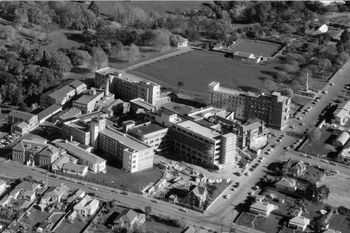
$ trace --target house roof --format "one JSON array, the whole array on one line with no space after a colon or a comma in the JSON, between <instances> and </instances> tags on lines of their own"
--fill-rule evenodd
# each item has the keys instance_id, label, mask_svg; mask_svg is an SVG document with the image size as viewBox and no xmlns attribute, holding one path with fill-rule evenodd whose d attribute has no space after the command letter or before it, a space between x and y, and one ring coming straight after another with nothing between
<instances>
[{"instance_id":1,"label":"house roof","mask_svg":"<svg viewBox=\"0 0 350 233\"><path fill-rule=\"evenodd\" d=\"M80 86L84 86L85 85L86 87L86 84L78 80L75 80L68 84L68 85L73 87L74 88L79 88Z\"/></svg>"},{"instance_id":2,"label":"house roof","mask_svg":"<svg viewBox=\"0 0 350 233\"><path fill-rule=\"evenodd\" d=\"M310 219L307 218L302 216L296 216L292 218L289 222L291 224L301 226L309 225L310 223Z\"/></svg>"},{"instance_id":3,"label":"house roof","mask_svg":"<svg viewBox=\"0 0 350 233\"><path fill-rule=\"evenodd\" d=\"M277 185L283 186L287 187L296 188L296 181L295 179L282 177L276 184Z\"/></svg>"},{"instance_id":4,"label":"house roof","mask_svg":"<svg viewBox=\"0 0 350 233\"><path fill-rule=\"evenodd\" d=\"M200 197L201 198L206 192L206 187L202 186L197 186L193 189L192 189L190 193L193 193L196 197Z\"/></svg>"},{"instance_id":5,"label":"house roof","mask_svg":"<svg viewBox=\"0 0 350 233\"><path fill-rule=\"evenodd\" d=\"M9 116L16 117L14 118L19 118L25 121L30 121L33 117L37 116L36 115L29 113L17 110L12 110L9 114Z\"/></svg>"},{"instance_id":6,"label":"house roof","mask_svg":"<svg viewBox=\"0 0 350 233\"><path fill-rule=\"evenodd\" d=\"M55 104L53 104L42 111L38 113L38 119L40 120L47 117L48 116L57 111L62 110L62 106Z\"/></svg>"},{"instance_id":7,"label":"house roof","mask_svg":"<svg viewBox=\"0 0 350 233\"><path fill-rule=\"evenodd\" d=\"M75 210L81 210L86 208L90 206L91 207L98 207L99 203L100 202L96 199L95 199L88 195L85 195L74 207Z\"/></svg>"},{"instance_id":8,"label":"house roof","mask_svg":"<svg viewBox=\"0 0 350 233\"><path fill-rule=\"evenodd\" d=\"M95 100L95 102L100 98L103 96L99 95L103 92L102 91L96 90L96 94L95 95L91 94L86 94L82 95L79 99L75 100L74 103L85 105L89 104L90 102L94 102Z\"/></svg>"},{"instance_id":9,"label":"house roof","mask_svg":"<svg viewBox=\"0 0 350 233\"><path fill-rule=\"evenodd\" d=\"M117 218L117 219L114 220L114 222L120 222L118 221L128 222L132 222L136 217L137 219L138 213L131 209L126 209L122 211Z\"/></svg>"},{"instance_id":10,"label":"house roof","mask_svg":"<svg viewBox=\"0 0 350 233\"><path fill-rule=\"evenodd\" d=\"M95 163L101 163L107 161L103 159L94 154L84 150L76 146L69 142L57 142L56 145L64 149L69 153L78 158L81 160L90 161L88 162Z\"/></svg>"},{"instance_id":11,"label":"house roof","mask_svg":"<svg viewBox=\"0 0 350 233\"><path fill-rule=\"evenodd\" d=\"M77 173L83 173L87 168L87 166L78 164L70 163L65 163L64 165L63 163L62 169L65 170L73 171Z\"/></svg>"},{"instance_id":12,"label":"house roof","mask_svg":"<svg viewBox=\"0 0 350 233\"><path fill-rule=\"evenodd\" d=\"M271 211L271 210L274 206L275 205L265 202L258 201L254 203L253 203L250 208L252 209L259 210L265 212Z\"/></svg>"}]
</instances>

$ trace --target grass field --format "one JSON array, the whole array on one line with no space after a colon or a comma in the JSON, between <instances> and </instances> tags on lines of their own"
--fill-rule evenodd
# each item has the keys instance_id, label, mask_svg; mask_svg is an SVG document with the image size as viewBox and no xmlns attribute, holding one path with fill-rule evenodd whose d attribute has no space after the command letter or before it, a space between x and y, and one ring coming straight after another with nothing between
<instances>
[{"instance_id":1,"label":"grass field","mask_svg":"<svg viewBox=\"0 0 350 233\"><path fill-rule=\"evenodd\" d=\"M252 40L240 40L232 49L233 52L238 51L246 52L248 53L252 53L256 55L261 55L265 57L269 57L275 54L281 47L281 45L262 41Z\"/></svg>"},{"instance_id":2,"label":"grass field","mask_svg":"<svg viewBox=\"0 0 350 233\"><path fill-rule=\"evenodd\" d=\"M336 207L340 206L344 206L348 208L350 208L349 192L350 188L350 177L342 175L337 175L335 176L327 176L323 179L321 183L326 185L330 190L330 194L327 200L324 200L324 202Z\"/></svg>"},{"instance_id":3,"label":"grass field","mask_svg":"<svg viewBox=\"0 0 350 233\"><path fill-rule=\"evenodd\" d=\"M192 93L193 94L200 94L206 96L209 82L213 81L219 81L223 86L232 87L263 87L264 83L263 79L269 78L270 77L262 72L266 71L270 71L274 68L255 64L245 64L226 57L221 53L217 53L208 51L202 51L196 50L177 56L151 64L129 71L130 73L155 81L159 80L161 84L165 83L172 88L177 88L178 80L184 83L183 89Z\"/></svg>"}]
</instances>

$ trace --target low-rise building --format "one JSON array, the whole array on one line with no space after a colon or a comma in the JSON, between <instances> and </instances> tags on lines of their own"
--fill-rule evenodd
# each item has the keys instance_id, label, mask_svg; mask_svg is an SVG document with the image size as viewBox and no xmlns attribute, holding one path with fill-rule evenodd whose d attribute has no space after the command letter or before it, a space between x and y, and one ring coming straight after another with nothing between
<instances>
[{"instance_id":1,"label":"low-rise building","mask_svg":"<svg viewBox=\"0 0 350 233\"><path fill-rule=\"evenodd\" d=\"M89 170L93 172L101 172L105 173L106 171L106 160L103 159L98 156L83 149L77 146L70 142L56 142L55 145L65 150L70 154L77 158L80 164L88 166Z\"/></svg>"},{"instance_id":2,"label":"low-rise building","mask_svg":"<svg viewBox=\"0 0 350 233\"><path fill-rule=\"evenodd\" d=\"M184 120L183 119L183 118L179 116L178 115L178 114L166 108L163 107L161 108L155 112L148 112L147 116L146 114L145 116L145 120L149 121L156 122L161 125L165 127L170 127L174 124L176 124Z\"/></svg>"},{"instance_id":3,"label":"low-rise building","mask_svg":"<svg viewBox=\"0 0 350 233\"><path fill-rule=\"evenodd\" d=\"M73 107L74 107L81 110L84 114L93 112L95 109L96 103L103 98L104 94L104 91L94 89L90 89L89 92L83 95L78 99L74 101L73 102Z\"/></svg>"},{"instance_id":4,"label":"low-rise building","mask_svg":"<svg viewBox=\"0 0 350 233\"><path fill-rule=\"evenodd\" d=\"M62 172L65 173L69 174L82 176L86 176L87 172L88 172L88 168L87 166L73 163L66 163L62 165Z\"/></svg>"},{"instance_id":5,"label":"low-rise building","mask_svg":"<svg viewBox=\"0 0 350 233\"><path fill-rule=\"evenodd\" d=\"M12 133L16 133L16 132L25 134L29 132L33 129L37 127L39 125L38 116L33 114L17 110L13 110L9 113L8 118L8 123L11 127L11 131Z\"/></svg>"},{"instance_id":6,"label":"low-rise building","mask_svg":"<svg viewBox=\"0 0 350 233\"><path fill-rule=\"evenodd\" d=\"M283 166L283 170L284 174L294 177L298 177L303 175L305 173L306 169L306 164L301 160L297 161L293 160L288 160Z\"/></svg>"},{"instance_id":7,"label":"low-rise building","mask_svg":"<svg viewBox=\"0 0 350 233\"><path fill-rule=\"evenodd\" d=\"M85 195L73 208L74 212L78 215L85 218L88 218L94 215L98 209L100 204L99 200L95 199L88 195Z\"/></svg>"},{"instance_id":8,"label":"low-rise building","mask_svg":"<svg viewBox=\"0 0 350 233\"><path fill-rule=\"evenodd\" d=\"M76 164L78 161L78 159L74 157L69 155L66 152L62 153L61 151L61 155L51 166L52 171L61 171L62 168L64 164L69 163L71 163Z\"/></svg>"},{"instance_id":9,"label":"low-rise building","mask_svg":"<svg viewBox=\"0 0 350 233\"><path fill-rule=\"evenodd\" d=\"M288 178L282 177L275 185L278 189L289 192L295 192L297 189L297 182L296 180L292 178Z\"/></svg>"},{"instance_id":10,"label":"low-rise building","mask_svg":"<svg viewBox=\"0 0 350 233\"><path fill-rule=\"evenodd\" d=\"M122 162L124 169L131 173L141 171L153 167L154 149L146 144L135 138L123 133L116 129L112 127L108 127L100 132L98 138L98 148L102 151L110 155L112 159Z\"/></svg>"},{"instance_id":11,"label":"low-rise building","mask_svg":"<svg viewBox=\"0 0 350 233\"><path fill-rule=\"evenodd\" d=\"M252 53L249 53L241 51L236 51L234 52L233 53L233 57L240 58L238 59L243 59L249 61L255 62L256 63L260 63L263 59L263 57L261 56L256 55Z\"/></svg>"},{"instance_id":12,"label":"low-rise building","mask_svg":"<svg viewBox=\"0 0 350 233\"><path fill-rule=\"evenodd\" d=\"M16 145L12 148L12 160L22 163L36 165L41 167L50 165L51 164L59 157L59 150L55 147L52 145L35 141L33 140L28 140L24 139L21 141Z\"/></svg>"},{"instance_id":13,"label":"low-rise building","mask_svg":"<svg viewBox=\"0 0 350 233\"><path fill-rule=\"evenodd\" d=\"M66 121L71 120L82 115L82 111L79 109L73 107L59 113L53 116L52 121L55 122L57 121L58 122L62 123Z\"/></svg>"},{"instance_id":14,"label":"low-rise building","mask_svg":"<svg viewBox=\"0 0 350 233\"><path fill-rule=\"evenodd\" d=\"M347 122L350 116L350 101L348 101L341 106L336 109L333 115L334 115L334 123L340 125L340 126L344 126Z\"/></svg>"},{"instance_id":15,"label":"low-rise building","mask_svg":"<svg viewBox=\"0 0 350 233\"><path fill-rule=\"evenodd\" d=\"M43 123L51 117L56 114L63 110L61 105L53 104L43 110L37 114L38 116L39 124L41 124Z\"/></svg>"},{"instance_id":16,"label":"low-rise building","mask_svg":"<svg viewBox=\"0 0 350 233\"><path fill-rule=\"evenodd\" d=\"M43 197L42 197L38 206L39 206L42 211L44 211L46 207L51 206L49 205L60 203L64 196L67 196L69 189L68 187L63 184L61 184L61 186L53 188L52 190L45 193Z\"/></svg>"},{"instance_id":17,"label":"low-rise building","mask_svg":"<svg viewBox=\"0 0 350 233\"><path fill-rule=\"evenodd\" d=\"M189 205L201 208L207 199L208 197L208 192L206 187L202 186L195 186L184 198L184 202Z\"/></svg>"},{"instance_id":18,"label":"low-rise building","mask_svg":"<svg viewBox=\"0 0 350 233\"><path fill-rule=\"evenodd\" d=\"M256 202L250 206L250 211L253 213L263 216L268 217L270 213L278 208L276 205L271 204L267 202L259 201Z\"/></svg>"},{"instance_id":19,"label":"low-rise building","mask_svg":"<svg viewBox=\"0 0 350 233\"><path fill-rule=\"evenodd\" d=\"M185 38L180 35L173 35L171 38L171 43L174 47L181 48L186 48L188 45L188 39Z\"/></svg>"},{"instance_id":20,"label":"low-rise building","mask_svg":"<svg viewBox=\"0 0 350 233\"><path fill-rule=\"evenodd\" d=\"M44 107L49 106L55 104L60 105L64 105L75 96L80 94L86 90L87 90L87 85L78 80L75 80L69 83L66 83L56 88L55 89L41 95L40 98L40 105Z\"/></svg>"},{"instance_id":21,"label":"low-rise building","mask_svg":"<svg viewBox=\"0 0 350 233\"><path fill-rule=\"evenodd\" d=\"M140 228L144 223L146 219L146 218L145 214L140 214L131 209L126 209L122 211L113 222L115 228L120 229L135 230Z\"/></svg>"},{"instance_id":22,"label":"low-rise building","mask_svg":"<svg viewBox=\"0 0 350 233\"><path fill-rule=\"evenodd\" d=\"M289 220L288 227L296 229L300 231L305 231L307 227L310 223L310 219L307 218L302 216L296 216Z\"/></svg>"}]
</instances>

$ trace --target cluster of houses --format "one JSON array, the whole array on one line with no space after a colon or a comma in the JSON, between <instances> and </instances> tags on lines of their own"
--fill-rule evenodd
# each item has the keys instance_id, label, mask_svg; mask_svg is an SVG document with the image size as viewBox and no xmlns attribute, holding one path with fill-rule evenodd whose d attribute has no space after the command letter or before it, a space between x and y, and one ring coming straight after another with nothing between
<instances>
[{"instance_id":1,"label":"cluster of houses","mask_svg":"<svg viewBox=\"0 0 350 233\"><path fill-rule=\"evenodd\" d=\"M91 218L99 209L101 204L99 200L87 194L84 190L80 189L72 190L64 184L56 187L48 187L46 184L32 180L23 180L16 184L7 185L5 180L0 180L0 189L2 192L0 202L0 208L12 208L23 214L18 216L17 222L24 216L29 216L33 208L50 213L49 217L47 219L43 219L41 224L37 227L37 231L50 230L53 226L57 227L57 222L53 222L50 220L52 215L59 213L63 213L62 218L59 219L58 222L66 218L70 221L74 221L76 218L85 219L85 220Z\"/></svg>"}]
</instances>

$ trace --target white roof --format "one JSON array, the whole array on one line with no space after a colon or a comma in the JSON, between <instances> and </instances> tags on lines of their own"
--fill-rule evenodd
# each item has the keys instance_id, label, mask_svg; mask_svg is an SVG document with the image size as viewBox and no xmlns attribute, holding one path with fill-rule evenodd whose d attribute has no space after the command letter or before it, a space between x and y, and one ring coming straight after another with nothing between
<instances>
[{"instance_id":1,"label":"white roof","mask_svg":"<svg viewBox=\"0 0 350 233\"><path fill-rule=\"evenodd\" d=\"M296 216L290 220L289 223L290 224L301 226L309 225L310 223L310 219L307 218L302 216Z\"/></svg>"}]
</instances>

